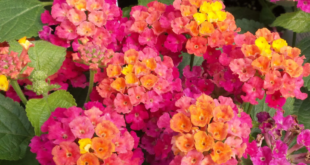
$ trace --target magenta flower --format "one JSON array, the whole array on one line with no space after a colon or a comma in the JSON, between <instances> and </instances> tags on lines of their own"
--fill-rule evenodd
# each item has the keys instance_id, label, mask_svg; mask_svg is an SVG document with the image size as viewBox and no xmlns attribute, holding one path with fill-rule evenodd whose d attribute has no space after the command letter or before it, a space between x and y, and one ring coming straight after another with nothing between
<instances>
[{"instance_id":1,"label":"magenta flower","mask_svg":"<svg viewBox=\"0 0 310 165\"><path fill-rule=\"evenodd\" d=\"M267 93L265 102L268 104L269 107L279 110L282 110L282 108L284 105L286 101L287 100L283 97L282 96L280 92L278 91L273 94L269 95Z\"/></svg>"},{"instance_id":2,"label":"magenta flower","mask_svg":"<svg viewBox=\"0 0 310 165\"><path fill-rule=\"evenodd\" d=\"M256 100L256 98L261 99L263 99L264 95L263 84L263 80L260 78L256 76L254 77L252 77L248 82L243 85L242 90L243 91L246 93L246 96L241 96L242 100L246 102L250 102L250 103L255 105L259 103Z\"/></svg>"},{"instance_id":3,"label":"magenta flower","mask_svg":"<svg viewBox=\"0 0 310 165\"><path fill-rule=\"evenodd\" d=\"M186 38L184 35L178 35L173 33L169 33L169 34L165 42L164 41L164 46L172 52L180 52L182 49L187 39Z\"/></svg>"},{"instance_id":4,"label":"magenta flower","mask_svg":"<svg viewBox=\"0 0 310 165\"><path fill-rule=\"evenodd\" d=\"M310 13L310 0L299 0L297 4L297 7L304 11L305 12Z\"/></svg>"},{"instance_id":5,"label":"magenta flower","mask_svg":"<svg viewBox=\"0 0 310 165\"><path fill-rule=\"evenodd\" d=\"M134 130L141 130L145 128L146 126L145 119L146 121L149 117L149 115L145 108L142 104L139 105L134 107L132 111L130 113L126 115L126 122L132 125L129 127Z\"/></svg>"},{"instance_id":6,"label":"magenta flower","mask_svg":"<svg viewBox=\"0 0 310 165\"><path fill-rule=\"evenodd\" d=\"M273 152L273 157L278 158L285 158L287 153L288 148L287 144L286 144L280 140L277 140L275 143L275 147L273 149L272 154Z\"/></svg>"},{"instance_id":7,"label":"magenta flower","mask_svg":"<svg viewBox=\"0 0 310 165\"><path fill-rule=\"evenodd\" d=\"M162 100L162 96L157 94L156 92L152 90L153 91L148 91L146 95L146 99L145 106L146 109L150 109L151 112L155 112L159 110L160 107L161 109L162 105L160 104Z\"/></svg>"},{"instance_id":8,"label":"magenta flower","mask_svg":"<svg viewBox=\"0 0 310 165\"><path fill-rule=\"evenodd\" d=\"M185 155L187 156L184 156L182 160L181 165L200 165L200 163L204 157L202 153L194 150L190 151Z\"/></svg>"},{"instance_id":9,"label":"magenta flower","mask_svg":"<svg viewBox=\"0 0 310 165\"><path fill-rule=\"evenodd\" d=\"M155 45L157 41L157 37L154 33L152 29L146 28L148 29L145 29L139 37L139 43L142 45L146 45L151 47L155 46Z\"/></svg>"},{"instance_id":10,"label":"magenta flower","mask_svg":"<svg viewBox=\"0 0 310 165\"><path fill-rule=\"evenodd\" d=\"M269 165L269 164L272 159L272 153L270 148L266 146L259 148L257 153L256 153L255 157L251 157L251 161L252 160L254 165Z\"/></svg>"},{"instance_id":11,"label":"magenta flower","mask_svg":"<svg viewBox=\"0 0 310 165\"><path fill-rule=\"evenodd\" d=\"M48 127L48 134L47 138L52 141L53 141L54 144L60 144L62 142L72 142L76 139L75 138L68 125L67 124L59 123L61 122L56 122L56 123Z\"/></svg>"}]
</instances>

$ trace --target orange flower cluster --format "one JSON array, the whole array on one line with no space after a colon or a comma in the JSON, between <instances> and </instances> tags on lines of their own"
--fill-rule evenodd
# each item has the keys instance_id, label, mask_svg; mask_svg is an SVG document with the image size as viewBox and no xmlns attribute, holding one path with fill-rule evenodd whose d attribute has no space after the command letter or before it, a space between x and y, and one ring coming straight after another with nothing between
<instances>
[{"instance_id":1,"label":"orange flower cluster","mask_svg":"<svg viewBox=\"0 0 310 165\"><path fill-rule=\"evenodd\" d=\"M186 47L189 54L194 54L197 56L202 56L206 53L208 44L211 47L221 47L224 45L232 45L234 42L234 34L239 31L236 26L234 18L232 14L224 11L225 6L222 1L214 0L215 1L209 0L180 0L174 2L174 8L181 10L182 17L175 18L172 22L172 30L177 34L184 33L188 33L193 37L187 41Z\"/></svg>"},{"instance_id":2,"label":"orange flower cluster","mask_svg":"<svg viewBox=\"0 0 310 165\"><path fill-rule=\"evenodd\" d=\"M223 141L229 137L229 126L227 122L234 118L234 113L232 109L229 105L220 105L216 106L214 100L209 96L203 94L199 97L197 99L195 104L193 104L189 107L190 117L185 114L181 113L174 115L170 121L170 126L172 130L180 133L173 137L173 150L175 155L179 155L184 156L189 152L193 150L203 153L206 157L211 156L213 162L218 164L225 163L233 157L234 153L233 149L230 145ZM206 155L205 153L210 153L210 155Z\"/></svg>"}]
</instances>

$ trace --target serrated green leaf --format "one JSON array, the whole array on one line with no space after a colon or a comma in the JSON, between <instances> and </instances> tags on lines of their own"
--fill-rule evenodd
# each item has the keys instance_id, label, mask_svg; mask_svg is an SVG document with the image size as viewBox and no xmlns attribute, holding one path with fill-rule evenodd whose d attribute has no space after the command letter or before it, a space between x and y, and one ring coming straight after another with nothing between
<instances>
[{"instance_id":1,"label":"serrated green leaf","mask_svg":"<svg viewBox=\"0 0 310 165\"><path fill-rule=\"evenodd\" d=\"M36 154L35 154L31 152L29 147L28 146L26 153L22 159L16 161L0 160L0 164L3 165L39 165L39 164L36 158Z\"/></svg>"},{"instance_id":2,"label":"serrated green leaf","mask_svg":"<svg viewBox=\"0 0 310 165\"><path fill-rule=\"evenodd\" d=\"M297 44L296 48L297 46L301 51L301 55L305 55L306 59L304 62L310 62L310 38L308 37L307 37L303 39Z\"/></svg>"},{"instance_id":3,"label":"serrated green leaf","mask_svg":"<svg viewBox=\"0 0 310 165\"><path fill-rule=\"evenodd\" d=\"M254 34L255 34L255 32L259 29L264 27L264 24L261 23L253 20L243 19L239 19L237 20L236 21L236 25L241 28L240 34L242 34L248 32L248 31Z\"/></svg>"},{"instance_id":4,"label":"serrated green leaf","mask_svg":"<svg viewBox=\"0 0 310 165\"><path fill-rule=\"evenodd\" d=\"M275 21L273 22L272 26L279 26L298 33L309 32L310 30L310 13L307 13L302 11L298 11L296 12L287 13L280 15L282 16L277 17Z\"/></svg>"},{"instance_id":5,"label":"serrated green leaf","mask_svg":"<svg viewBox=\"0 0 310 165\"><path fill-rule=\"evenodd\" d=\"M22 159L26 152L26 150L30 140L34 135L33 128L28 120L24 109L16 102L9 98L7 98L0 94L0 159L9 160L15 160Z\"/></svg>"},{"instance_id":6,"label":"serrated green leaf","mask_svg":"<svg viewBox=\"0 0 310 165\"><path fill-rule=\"evenodd\" d=\"M26 109L27 115L31 123L35 129L35 134L39 136L42 132L41 131L41 127L43 124L49 117L54 110L59 107L64 108L68 108L76 105L75 101L72 95L69 93L63 90L59 90L49 95L46 101L46 98L38 99L32 99L27 102Z\"/></svg>"},{"instance_id":7,"label":"serrated green leaf","mask_svg":"<svg viewBox=\"0 0 310 165\"><path fill-rule=\"evenodd\" d=\"M7 41L15 40L26 36L29 38L38 36L38 31L42 29L43 25L41 22L40 17L44 10L44 6L40 1L36 0L1 0L0 3L0 42Z\"/></svg>"},{"instance_id":8,"label":"serrated green leaf","mask_svg":"<svg viewBox=\"0 0 310 165\"><path fill-rule=\"evenodd\" d=\"M259 12L257 11L255 11L245 7L226 7L225 10L231 13L235 18L236 19L243 19L243 18L251 20L259 21Z\"/></svg>"},{"instance_id":9,"label":"serrated green leaf","mask_svg":"<svg viewBox=\"0 0 310 165\"><path fill-rule=\"evenodd\" d=\"M138 5L141 5L145 6L149 3L155 0L138 0ZM175 1L173 0L159 0L157 1L168 5L169 5L173 3Z\"/></svg>"},{"instance_id":10,"label":"serrated green leaf","mask_svg":"<svg viewBox=\"0 0 310 165\"><path fill-rule=\"evenodd\" d=\"M302 100L296 99L294 105L294 107L293 114L296 115L299 122L299 123L304 125L306 129L309 129L310 127L310 109L310 97L306 98L308 99ZM309 97L310 93L310 92L307 92ZM305 92L305 90L301 90L304 92Z\"/></svg>"},{"instance_id":11,"label":"serrated green leaf","mask_svg":"<svg viewBox=\"0 0 310 165\"><path fill-rule=\"evenodd\" d=\"M62 47L56 46L48 42L44 41L37 41L32 43L36 46L30 48L28 52L30 60L32 61L29 63L29 66L34 67L35 71L36 70L44 71L48 76L52 75L58 71L62 64L65 59L66 53L66 49Z\"/></svg>"},{"instance_id":12,"label":"serrated green leaf","mask_svg":"<svg viewBox=\"0 0 310 165\"><path fill-rule=\"evenodd\" d=\"M250 115L251 115L252 119L256 121L257 121L257 119L256 114L260 112L268 112L271 116L275 116L274 115L277 110L273 108L271 108L265 103L266 95L262 100L258 100L259 105L254 105ZM285 116L290 115L293 113L294 107L294 99L292 98L288 98L286 101L285 105L281 108L284 110L285 114L284 114Z\"/></svg>"},{"instance_id":13,"label":"serrated green leaf","mask_svg":"<svg viewBox=\"0 0 310 165\"><path fill-rule=\"evenodd\" d=\"M178 65L178 68L180 73L180 77L184 76L183 75L183 68L184 70L185 66L190 65L191 55L187 53L183 53L179 56L183 56L182 62ZM204 61L203 57L201 57L195 56L193 66L201 66L202 62Z\"/></svg>"}]
</instances>

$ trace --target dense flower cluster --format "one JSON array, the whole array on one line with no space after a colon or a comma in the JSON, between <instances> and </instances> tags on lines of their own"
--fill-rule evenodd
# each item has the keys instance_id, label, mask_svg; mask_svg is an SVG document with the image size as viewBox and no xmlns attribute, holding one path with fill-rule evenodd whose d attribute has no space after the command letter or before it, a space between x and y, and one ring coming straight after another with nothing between
<instances>
[{"instance_id":1,"label":"dense flower cluster","mask_svg":"<svg viewBox=\"0 0 310 165\"><path fill-rule=\"evenodd\" d=\"M236 45L240 46L245 57L232 60L229 65L230 69L239 77L240 81L245 82L241 89L247 94L241 97L245 102L249 102L252 104L257 104L256 98L262 99L265 93L273 99L268 105L278 109L282 109L275 103L282 99L290 97L295 97L303 100L307 98L307 94L301 92L300 89L303 85L303 77L309 76L309 64L303 65L305 56L300 57L301 51L297 48L288 46L285 40L281 39L278 33L271 33L268 29L264 28L258 30L255 35L251 34L249 32L241 35L237 35L235 38Z\"/></svg>"},{"instance_id":2,"label":"dense flower cluster","mask_svg":"<svg viewBox=\"0 0 310 165\"><path fill-rule=\"evenodd\" d=\"M0 48L0 73L10 79L17 79L20 77L26 77L30 75L30 74L33 70L34 69L26 65L30 62L31 62L28 55L28 48L34 46L34 45L24 37L25 38L20 39L19 42L23 47L21 54L18 53L13 51L9 52L9 46L1 47Z\"/></svg>"},{"instance_id":3,"label":"dense flower cluster","mask_svg":"<svg viewBox=\"0 0 310 165\"><path fill-rule=\"evenodd\" d=\"M125 122L122 116L106 109L99 102L90 102L85 105L87 110L83 111L81 108L73 107L67 109L61 108L57 108L51 115L49 119L45 122L41 128L41 131L48 133L32 138L30 146L32 152L37 154L37 160L43 165L49 165L54 164L58 165L69 164L85 165L86 164L99 165L103 163L106 165L111 164L126 164L141 165L144 160L142 149L137 148L139 139L134 132L128 132L125 128Z\"/></svg>"},{"instance_id":4,"label":"dense flower cluster","mask_svg":"<svg viewBox=\"0 0 310 165\"><path fill-rule=\"evenodd\" d=\"M173 146L172 148L176 156L174 160L170 165L175 164L187 165L191 164L193 165L208 164L212 163L221 164L225 163L229 161L229 164L237 164L239 159L242 157L247 147L246 142L249 135L252 124L250 116L240 111L230 98L220 97L220 100L213 100L209 95L201 94L193 104L189 101L183 101L182 109L178 113L174 115L170 121L170 126L172 130L179 133L179 134L173 137ZM191 99L184 97L183 99ZM210 154L202 154L206 152Z\"/></svg>"},{"instance_id":5,"label":"dense flower cluster","mask_svg":"<svg viewBox=\"0 0 310 165\"><path fill-rule=\"evenodd\" d=\"M257 139L248 144L248 148L247 150L254 165L275 165L279 164L288 165L293 164L304 165L310 163L309 155L309 142L310 130L304 128L304 126L298 123L294 117L290 115L286 117L284 117L282 112L278 111L273 118L270 117L269 113L265 112L258 113L257 116L258 120L261 124L260 123L261 134L259 134ZM304 147L308 150L308 153L293 153L296 151ZM266 142L267 146L262 146L262 141ZM297 143L293 141L297 138Z\"/></svg>"}]
</instances>

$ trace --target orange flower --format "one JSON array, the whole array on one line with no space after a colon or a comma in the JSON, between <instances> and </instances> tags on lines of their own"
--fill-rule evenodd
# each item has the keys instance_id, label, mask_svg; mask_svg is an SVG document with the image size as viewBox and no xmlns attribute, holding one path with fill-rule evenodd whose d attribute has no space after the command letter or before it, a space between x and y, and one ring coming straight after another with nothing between
<instances>
[{"instance_id":1,"label":"orange flower","mask_svg":"<svg viewBox=\"0 0 310 165\"><path fill-rule=\"evenodd\" d=\"M228 105L221 105L217 106L213 111L214 119L215 122L226 122L230 120L234 117L234 114L232 108Z\"/></svg>"},{"instance_id":2,"label":"orange flower","mask_svg":"<svg viewBox=\"0 0 310 165\"><path fill-rule=\"evenodd\" d=\"M134 69L135 73L137 76L146 75L150 73L150 71L145 64L141 62L137 62L134 66Z\"/></svg>"},{"instance_id":3,"label":"orange flower","mask_svg":"<svg viewBox=\"0 0 310 165\"><path fill-rule=\"evenodd\" d=\"M196 21L191 21L190 23L185 26L185 28L189 31L192 36L198 36L199 30L197 29L199 29L198 25Z\"/></svg>"},{"instance_id":4,"label":"orange flower","mask_svg":"<svg viewBox=\"0 0 310 165\"><path fill-rule=\"evenodd\" d=\"M130 30L135 32L138 33L142 33L147 26L147 22L146 24L145 20L137 20L139 21L135 21L131 27Z\"/></svg>"},{"instance_id":5,"label":"orange flower","mask_svg":"<svg viewBox=\"0 0 310 165\"><path fill-rule=\"evenodd\" d=\"M186 46L186 48L189 54L195 54L197 56L202 56L206 53L207 49L208 40L207 39L203 37L200 37L196 36L198 37L193 37L187 41Z\"/></svg>"},{"instance_id":6,"label":"orange flower","mask_svg":"<svg viewBox=\"0 0 310 165\"><path fill-rule=\"evenodd\" d=\"M188 16L192 16L197 12L197 8L193 6L185 5L181 5L180 11L181 11L182 16L187 17Z\"/></svg>"},{"instance_id":7,"label":"orange flower","mask_svg":"<svg viewBox=\"0 0 310 165\"><path fill-rule=\"evenodd\" d=\"M126 83L125 79L121 77L122 78L118 78L112 82L111 87L116 90L122 93L124 93L126 85Z\"/></svg>"},{"instance_id":8,"label":"orange flower","mask_svg":"<svg viewBox=\"0 0 310 165\"><path fill-rule=\"evenodd\" d=\"M285 46L280 49L280 53L284 55L284 56L288 56L292 58L293 59L297 57L301 54L301 50L299 48L293 47L293 48L289 46Z\"/></svg>"},{"instance_id":9,"label":"orange flower","mask_svg":"<svg viewBox=\"0 0 310 165\"><path fill-rule=\"evenodd\" d=\"M179 114L175 114L170 121L170 125L171 129L175 131L176 132L181 132L179 133L185 132L189 132L191 130L192 126L190 119L185 115L182 113L177 113Z\"/></svg>"},{"instance_id":10,"label":"orange flower","mask_svg":"<svg viewBox=\"0 0 310 165\"><path fill-rule=\"evenodd\" d=\"M209 22L205 21L207 22L203 22L200 26L199 33L201 36L210 36L214 31L215 30L213 24Z\"/></svg>"},{"instance_id":11,"label":"orange flower","mask_svg":"<svg viewBox=\"0 0 310 165\"><path fill-rule=\"evenodd\" d=\"M226 138L228 131L228 124L226 123L216 122L212 122L212 123L208 125L208 132L212 134L213 138L216 140L224 140Z\"/></svg>"},{"instance_id":12,"label":"orange flower","mask_svg":"<svg viewBox=\"0 0 310 165\"><path fill-rule=\"evenodd\" d=\"M260 52L259 48L255 45L247 45L243 44L241 49L245 56L246 57L252 58L252 59L259 55L260 53Z\"/></svg>"},{"instance_id":13,"label":"orange flower","mask_svg":"<svg viewBox=\"0 0 310 165\"><path fill-rule=\"evenodd\" d=\"M77 165L100 165L99 160L94 154L90 153L85 153L87 154L83 154L79 159L78 158Z\"/></svg>"},{"instance_id":14,"label":"orange flower","mask_svg":"<svg viewBox=\"0 0 310 165\"><path fill-rule=\"evenodd\" d=\"M110 65L112 64L108 65L107 70L106 68L107 74L107 76L111 78L112 77L118 77L121 73L122 69L121 66L117 65Z\"/></svg>"},{"instance_id":15,"label":"orange flower","mask_svg":"<svg viewBox=\"0 0 310 165\"><path fill-rule=\"evenodd\" d=\"M213 147L213 152L211 153L211 157L214 162L218 164L226 163L229 159L231 159L232 154L233 156L232 150L229 146L229 145L222 143L224 142L218 141Z\"/></svg>"},{"instance_id":16,"label":"orange flower","mask_svg":"<svg viewBox=\"0 0 310 165\"><path fill-rule=\"evenodd\" d=\"M213 108L212 110L211 105L208 105L202 108L198 106L194 105L191 105L189 108L189 110L191 114L191 122L196 126L203 127L210 122L211 118L213 117L212 114Z\"/></svg>"},{"instance_id":17,"label":"orange flower","mask_svg":"<svg viewBox=\"0 0 310 165\"><path fill-rule=\"evenodd\" d=\"M257 30L255 34L257 38L262 37L263 37L268 41L266 42L271 43L273 40L273 36L271 32L266 28L262 28L262 29Z\"/></svg>"},{"instance_id":18,"label":"orange flower","mask_svg":"<svg viewBox=\"0 0 310 165\"><path fill-rule=\"evenodd\" d=\"M110 121L107 120L103 120L102 122L97 125L95 129L96 135L102 138L109 140L111 140L117 136L120 132L118 128Z\"/></svg>"},{"instance_id":19,"label":"orange flower","mask_svg":"<svg viewBox=\"0 0 310 165\"><path fill-rule=\"evenodd\" d=\"M189 3L197 8L200 8L202 1L203 0L189 0Z\"/></svg>"},{"instance_id":20,"label":"orange flower","mask_svg":"<svg viewBox=\"0 0 310 165\"><path fill-rule=\"evenodd\" d=\"M215 104L213 98L207 95L203 94L199 96L196 101L196 105L204 109L204 107L208 107L209 104L213 110L215 108Z\"/></svg>"},{"instance_id":21,"label":"orange flower","mask_svg":"<svg viewBox=\"0 0 310 165\"><path fill-rule=\"evenodd\" d=\"M126 75L125 78L125 83L129 85L131 85L136 84L139 80L136 76L135 74L131 73L130 73Z\"/></svg>"},{"instance_id":22,"label":"orange flower","mask_svg":"<svg viewBox=\"0 0 310 165\"><path fill-rule=\"evenodd\" d=\"M285 62L284 56L277 53L273 53L271 61L271 67L276 69L281 68L284 66L284 62Z\"/></svg>"},{"instance_id":23,"label":"orange flower","mask_svg":"<svg viewBox=\"0 0 310 165\"><path fill-rule=\"evenodd\" d=\"M300 76L303 72L303 67L297 64L294 60L288 59L289 60L285 60L285 72L286 72L292 77L296 78Z\"/></svg>"},{"instance_id":24,"label":"orange flower","mask_svg":"<svg viewBox=\"0 0 310 165\"><path fill-rule=\"evenodd\" d=\"M94 150L94 154L99 158L104 160L105 159L109 158L115 150L115 145L110 141L104 138L98 137L94 137L92 140L92 149Z\"/></svg>"},{"instance_id":25,"label":"orange flower","mask_svg":"<svg viewBox=\"0 0 310 165\"><path fill-rule=\"evenodd\" d=\"M151 59L147 59L143 60L143 62L146 66L148 69L153 70L156 68L157 64L154 58L149 58Z\"/></svg>"},{"instance_id":26,"label":"orange flower","mask_svg":"<svg viewBox=\"0 0 310 165\"><path fill-rule=\"evenodd\" d=\"M197 151L202 152L208 151L213 147L214 143L214 139L209 135L207 135L207 133L203 131L198 131L194 136L195 143L195 147Z\"/></svg>"},{"instance_id":27,"label":"orange flower","mask_svg":"<svg viewBox=\"0 0 310 165\"><path fill-rule=\"evenodd\" d=\"M218 29L222 32L227 31L227 30L229 26L226 22L217 22L216 24Z\"/></svg>"},{"instance_id":28,"label":"orange flower","mask_svg":"<svg viewBox=\"0 0 310 165\"><path fill-rule=\"evenodd\" d=\"M138 58L138 51L137 51L134 49L130 49L126 51L124 55L124 59L127 64L133 64L131 65L135 64L135 63Z\"/></svg>"},{"instance_id":29,"label":"orange flower","mask_svg":"<svg viewBox=\"0 0 310 165\"><path fill-rule=\"evenodd\" d=\"M177 138L176 142L176 146L183 152L187 152L193 149L194 149L194 147L195 143L194 138L192 134L185 134L181 135L181 136Z\"/></svg>"},{"instance_id":30,"label":"orange flower","mask_svg":"<svg viewBox=\"0 0 310 165\"><path fill-rule=\"evenodd\" d=\"M148 74L148 75L143 76L140 80L142 84L142 86L149 90L152 89L152 88L156 83L158 81L158 77L152 74Z\"/></svg>"},{"instance_id":31,"label":"orange flower","mask_svg":"<svg viewBox=\"0 0 310 165\"><path fill-rule=\"evenodd\" d=\"M264 74L268 71L270 62L271 61L267 58L269 57L261 56L260 57L256 59L252 62L252 66L256 69L260 71Z\"/></svg>"}]
</instances>

